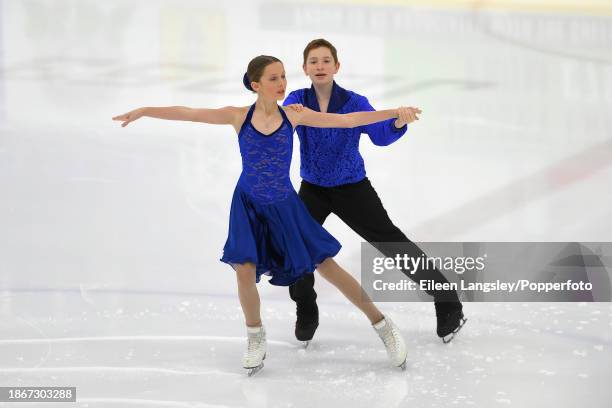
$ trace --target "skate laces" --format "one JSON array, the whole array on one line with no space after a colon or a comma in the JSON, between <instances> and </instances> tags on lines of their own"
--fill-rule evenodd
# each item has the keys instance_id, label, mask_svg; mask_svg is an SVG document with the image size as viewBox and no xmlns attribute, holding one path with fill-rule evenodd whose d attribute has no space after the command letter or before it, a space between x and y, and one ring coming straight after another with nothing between
<instances>
[{"instance_id":1,"label":"skate laces","mask_svg":"<svg viewBox=\"0 0 612 408\"><path fill-rule=\"evenodd\" d=\"M400 341L399 337L399 333L394 328L389 319L385 319L386 323L385 325L379 333L379 335L388 350L392 353L398 352L398 345Z\"/></svg>"},{"instance_id":2,"label":"skate laces","mask_svg":"<svg viewBox=\"0 0 612 408\"><path fill-rule=\"evenodd\" d=\"M261 344L263 339L263 335L261 331L257 333L248 333L248 335L247 354L251 355L257 352L257 350Z\"/></svg>"}]
</instances>

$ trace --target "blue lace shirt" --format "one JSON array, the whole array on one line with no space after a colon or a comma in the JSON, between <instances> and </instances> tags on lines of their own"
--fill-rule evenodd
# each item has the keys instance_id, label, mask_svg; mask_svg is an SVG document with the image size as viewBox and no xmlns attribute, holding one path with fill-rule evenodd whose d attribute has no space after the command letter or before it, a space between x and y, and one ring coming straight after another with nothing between
<instances>
[{"instance_id":1,"label":"blue lace shirt","mask_svg":"<svg viewBox=\"0 0 612 408\"><path fill-rule=\"evenodd\" d=\"M394 126L395 119L389 120L355 128L317 128L305 126L297 126L296 128L300 142L300 152L301 160L300 169L301 177L310 183L325 187L329 187L358 182L365 178L366 173L363 159L359 151L359 141L362 133L367 134L375 145L386 146L398 140L407 131L407 124L400 128ZM334 82L327 112L340 114L361 111L375 111L366 97L340 87ZM283 106L299 103L315 111L320 111L314 87L292 91L284 101Z\"/></svg>"}]
</instances>

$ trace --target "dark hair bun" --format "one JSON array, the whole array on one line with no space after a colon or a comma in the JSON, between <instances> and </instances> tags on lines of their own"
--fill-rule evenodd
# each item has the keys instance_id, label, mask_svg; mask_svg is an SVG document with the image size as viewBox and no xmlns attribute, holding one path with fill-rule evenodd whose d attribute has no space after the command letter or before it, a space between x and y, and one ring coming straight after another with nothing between
<instances>
[{"instance_id":1,"label":"dark hair bun","mask_svg":"<svg viewBox=\"0 0 612 408\"><path fill-rule=\"evenodd\" d=\"M252 87L249 79L247 73L245 73L243 77L243 83L246 88L250 91L254 91Z\"/></svg>"}]
</instances>

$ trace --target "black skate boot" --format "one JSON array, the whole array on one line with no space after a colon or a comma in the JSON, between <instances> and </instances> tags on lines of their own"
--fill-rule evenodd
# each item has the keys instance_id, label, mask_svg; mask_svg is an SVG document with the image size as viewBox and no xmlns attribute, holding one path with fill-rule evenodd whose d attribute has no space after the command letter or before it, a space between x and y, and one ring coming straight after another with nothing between
<instances>
[{"instance_id":1,"label":"black skate boot","mask_svg":"<svg viewBox=\"0 0 612 408\"><path fill-rule=\"evenodd\" d=\"M298 340L305 342L303 346L307 347L315 332L319 324L318 308L315 301L312 301L307 304L298 302L297 305L297 318L295 326L295 335Z\"/></svg>"},{"instance_id":2,"label":"black skate boot","mask_svg":"<svg viewBox=\"0 0 612 408\"><path fill-rule=\"evenodd\" d=\"M450 342L460 330L467 320L462 311L462 304L459 302L435 302L435 307L437 319L437 334L445 344Z\"/></svg>"}]
</instances>

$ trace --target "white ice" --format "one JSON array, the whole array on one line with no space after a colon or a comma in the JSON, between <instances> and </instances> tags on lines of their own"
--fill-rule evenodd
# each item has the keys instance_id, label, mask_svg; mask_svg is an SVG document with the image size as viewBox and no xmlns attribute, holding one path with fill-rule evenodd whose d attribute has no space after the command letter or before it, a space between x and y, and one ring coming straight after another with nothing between
<instances>
[{"instance_id":1,"label":"white ice","mask_svg":"<svg viewBox=\"0 0 612 408\"><path fill-rule=\"evenodd\" d=\"M191 407L288 406L391 407L508 406L605 407L612 399L609 382L612 359L612 308L610 303L466 303L467 326L451 344L444 346L436 336L432 303L379 303L401 328L409 347L408 369L404 372L389 367L382 345L367 321L323 279L316 279L322 323L310 348L305 351L293 337L295 310L286 289L260 283L263 318L268 331L269 349L265 369L249 379L240 365L246 335L232 269L218 261L226 237L229 203L241 166L235 134L230 127L143 119L122 129L111 117L139 106L181 105L207 107L251 104L253 99L240 82L250 57L271 53L284 61L291 90L309 85L300 68L302 48L310 39L324 36L338 47L341 66L337 83L367 96L375 107L420 106L424 113L401 140L386 148L375 147L365 136L361 147L369 176L392 219L413 241L612 241L612 14L606 0L518 2L505 8L498 1L427 6L426 2L348 2L76 1L0 1L0 386L77 386L77 407ZM324 225L344 244L337 261L359 278L361 239L332 215ZM296 139L291 179L299 187L299 145Z\"/></svg>"}]
</instances>

